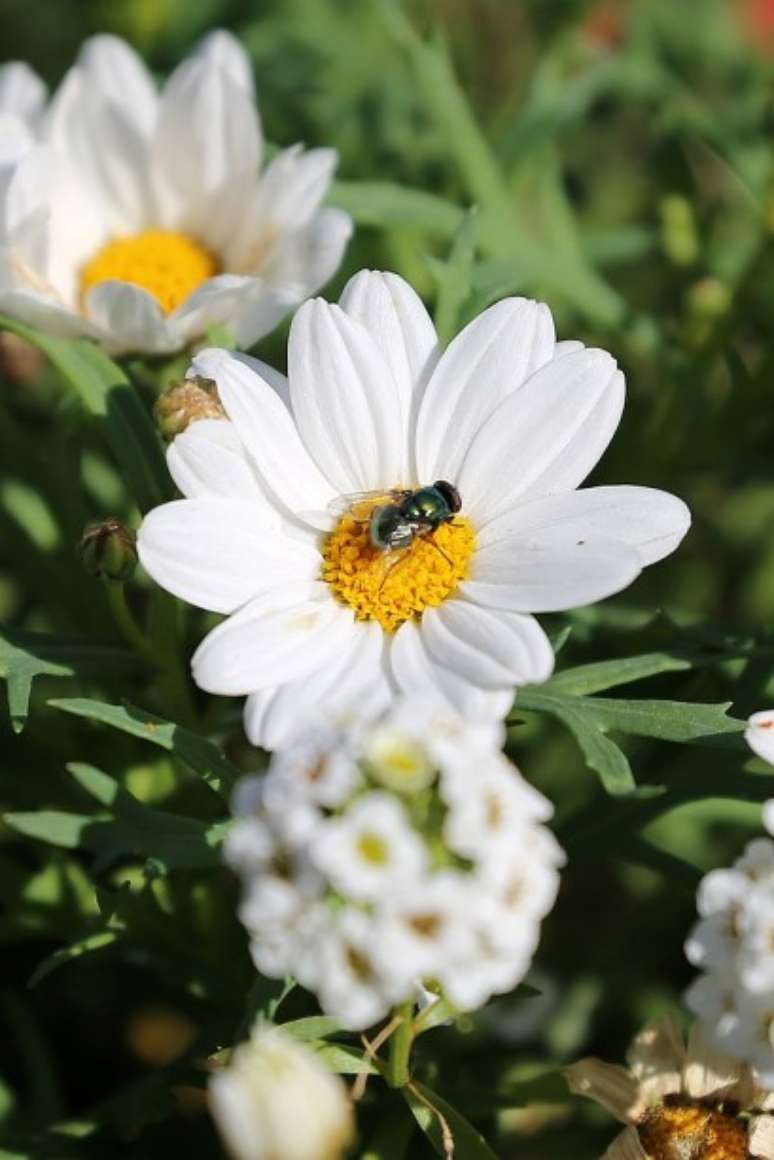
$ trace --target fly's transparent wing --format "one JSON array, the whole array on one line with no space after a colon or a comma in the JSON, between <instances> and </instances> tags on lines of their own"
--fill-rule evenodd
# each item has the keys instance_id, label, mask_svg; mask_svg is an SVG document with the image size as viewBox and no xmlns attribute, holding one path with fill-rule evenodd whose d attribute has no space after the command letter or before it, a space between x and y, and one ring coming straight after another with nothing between
<instances>
[{"instance_id":1,"label":"fly's transparent wing","mask_svg":"<svg viewBox=\"0 0 774 1160\"><path fill-rule=\"evenodd\" d=\"M374 508L383 504L393 504L401 502L410 492L405 490L393 489L391 490L378 490L346 494L338 496L329 502L327 509L329 513L340 518L348 513L356 522L367 523Z\"/></svg>"}]
</instances>

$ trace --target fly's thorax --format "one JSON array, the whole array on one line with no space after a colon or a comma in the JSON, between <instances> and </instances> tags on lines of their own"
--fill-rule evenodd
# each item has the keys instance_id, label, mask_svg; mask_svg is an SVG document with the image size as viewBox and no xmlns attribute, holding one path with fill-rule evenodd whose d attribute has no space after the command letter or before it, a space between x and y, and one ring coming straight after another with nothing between
<instances>
[{"instance_id":1,"label":"fly's thorax","mask_svg":"<svg viewBox=\"0 0 774 1160\"><path fill-rule=\"evenodd\" d=\"M406 519L421 525L435 527L451 517L452 513L447 498L435 484L417 489L408 495L401 505L401 511Z\"/></svg>"}]
</instances>

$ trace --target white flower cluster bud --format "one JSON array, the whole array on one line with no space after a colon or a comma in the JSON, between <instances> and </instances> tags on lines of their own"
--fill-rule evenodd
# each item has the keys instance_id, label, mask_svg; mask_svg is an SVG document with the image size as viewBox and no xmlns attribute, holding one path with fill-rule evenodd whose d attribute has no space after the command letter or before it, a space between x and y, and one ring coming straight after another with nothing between
<instances>
[{"instance_id":1,"label":"white flower cluster bud","mask_svg":"<svg viewBox=\"0 0 774 1160\"><path fill-rule=\"evenodd\" d=\"M526 974L538 942L540 921L553 906L563 854L544 822L551 816L551 804L525 781L499 750L499 729L472 728L428 705L400 703L375 725L342 731L321 729L274 756L267 774L244 780L235 796L236 821L227 841L227 859L244 881L240 917L250 933L253 959L260 972L277 978L290 973L318 996L322 1009L352 1029L367 1028L428 984L458 1010L475 1010L493 994L511 990Z\"/></svg>"},{"instance_id":2,"label":"white flower cluster bud","mask_svg":"<svg viewBox=\"0 0 774 1160\"><path fill-rule=\"evenodd\" d=\"M701 1022L705 1033L715 1046L752 1065L763 1085L774 1085L774 841L761 837L749 843L744 852L731 868L710 871L699 885L697 904L700 917L686 943L687 958L703 972L685 994L688 1006ZM774 835L774 800L764 806L764 821L769 832Z\"/></svg>"}]
</instances>

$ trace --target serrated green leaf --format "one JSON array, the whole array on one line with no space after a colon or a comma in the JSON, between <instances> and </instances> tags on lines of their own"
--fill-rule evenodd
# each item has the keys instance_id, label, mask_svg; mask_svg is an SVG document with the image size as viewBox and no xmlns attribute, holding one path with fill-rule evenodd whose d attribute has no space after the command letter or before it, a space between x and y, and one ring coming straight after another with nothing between
<instances>
[{"instance_id":1,"label":"serrated green leaf","mask_svg":"<svg viewBox=\"0 0 774 1160\"><path fill-rule=\"evenodd\" d=\"M497 1160L497 1156L482 1136L469 1122L466 1118L431 1089L416 1082L401 1090L419 1126L427 1137L437 1154L448 1160L489 1160Z\"/></svg>"},{"instance_id":2,"label":"serrated green leaf","mask_svg":"<svg viewBox=\"0 0 774 1160\"><path fill-rule=\"evenodd\" d=\"M581 748L588 766L597 772L604 789L613 796L625 796L635 791L637 787L626 755L604 732L600 727L577 703L578 699L566 698L550 698L546 696L543 701L544 709L562 722L572 733ZM534 708L534 701L524 706L521 694L517 700L516 712L520 708Z\"/></svg>"},{"instance_id":3,"label":"serrated green leaf","mask_svg":"<svg viewBox=\"0 0 774 1160\"><path fill-rule=\"evenodd\" d=\"M141 663L135 655L121 649L32 633L18 632L2 632L0 636L0 678L6 680L9 711L14 732L20 732L23 728L28 714L31 690L34 679L41 676L64 678L82 678L96 675L109 676L135 671Z\"/></svg>"},{"instance_id":4,"label":"serrated green leaf","mask_svg":"<svg viewBox=\"0 0 774 1160\"><path fill-rule=\"evenodd\" d=\"M224 757L215 744L187 729L130 705L114 705L83 698L50 700L50 705L63 711L107 725L151 743L177 756L195 773L222 796L227 797L241 773Z\"/></svg>"},{"instance_id":5,"label":"serrated green leaf","mask_svg":"<svg viewBox=\"0 0 774 1160\"><path fill-rule=\"evenodd\" d=\"M160 504L170 497L171 487L160 439L151 419L135 390L121 369L96 345L86 339L60 339L49 336L5 316L0 316L0 327L18 335L39 349L73 388L91 415L104 420L111 448L138 506L144 511Z\"/></svg>"}]
</instances>

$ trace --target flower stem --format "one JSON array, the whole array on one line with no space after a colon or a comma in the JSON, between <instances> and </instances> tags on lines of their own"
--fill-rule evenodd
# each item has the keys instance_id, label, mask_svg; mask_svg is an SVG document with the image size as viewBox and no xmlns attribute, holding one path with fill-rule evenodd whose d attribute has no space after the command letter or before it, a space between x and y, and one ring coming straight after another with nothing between
<instances>
[{"instance_id":1,"label":"flower stem","mask_svg":"<svg viewBox=\"0 0 774 1160\"><path fill-rule=\"evenodd\" d=\"M142 656L153 664L159 663L154 647L138 625L127 603L124 583L109 580L105 582L110 608L118 629L126 641Z\"/></svg>"},{"instance_id":2,"label":"flower stem","mask_svg":"<svg viewBox=\"0 0 774 1160\"><path fill-rule=\"evenodd\" d=\"M390 1048L386 1071L386 1080L391 1087L398 1088L405 1086L409 1081L409 1066L412 1043L414 1038L413 1017L413 1001L409 1000L396 1008L394 1013L396 1020L400 1020L390 1040Z\"/></svg>"}]
</instances>

